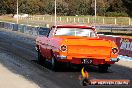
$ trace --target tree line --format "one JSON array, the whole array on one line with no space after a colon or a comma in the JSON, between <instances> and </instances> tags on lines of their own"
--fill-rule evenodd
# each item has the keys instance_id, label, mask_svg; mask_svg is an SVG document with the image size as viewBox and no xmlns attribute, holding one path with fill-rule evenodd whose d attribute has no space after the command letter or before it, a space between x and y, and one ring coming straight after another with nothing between
<instances>
[{"instance_id":1,"label":"tree line","mask_svg":"<svg viewBox=\"0 0 132 88\"><path fill-rule=\"evenodd\" d=\"M78 15L94 15L94 6L95 0L56 0L57 2L57 15L73 16ZM132 18L132 0L97 0L97 15L102 16L131 16ZM54 9L55 3L54 5L54 0L18 0L19 6L19 13L34 14L46 14L53 15L54 13ZM1 15L6 14L16 14L17 0L0 0L0 13Z\"/></svg>"}]
</instances>

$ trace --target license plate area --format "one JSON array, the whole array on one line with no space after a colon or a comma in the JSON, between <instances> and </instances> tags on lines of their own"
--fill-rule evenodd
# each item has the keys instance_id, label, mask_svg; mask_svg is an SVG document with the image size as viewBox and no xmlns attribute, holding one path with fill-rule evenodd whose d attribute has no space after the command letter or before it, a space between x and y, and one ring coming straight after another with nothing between
<instances>
[{"instance_id":1,"label":"license plate area","mask_svg":"<svg viewBox=\"0 0 132 88\"><path fill-rule=\"evenodd\" d=\"M82 64L93 64L93 59L88 59L85 58L81 59Z\"/></svg>"}]
</instances>

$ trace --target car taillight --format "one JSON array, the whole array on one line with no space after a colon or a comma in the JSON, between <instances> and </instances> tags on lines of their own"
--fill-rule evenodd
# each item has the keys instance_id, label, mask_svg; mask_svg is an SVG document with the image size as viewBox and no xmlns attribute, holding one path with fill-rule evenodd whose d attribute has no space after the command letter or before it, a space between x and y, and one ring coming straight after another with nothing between
<instances>
[{"instance_id":1,"label":"car taillight","mask_svg":"<svg viewBox=\"0 0 132 88\"><path fill-rule=\"evenodd\" d=\"M67 51L67 46L66 45L62 45L60 48L60 50L64 52Z\"/></svg>"},{"instance_id":2,"label":"car taillight","mask_svg":"<svg viewBox=\"0 0 132 88\"><path fill-rule=\"evenodd\" d=\"M113 55L114 54L118 53L118 49L117 48L113 48L112 51Z\"/></svg>"}]
</instances>

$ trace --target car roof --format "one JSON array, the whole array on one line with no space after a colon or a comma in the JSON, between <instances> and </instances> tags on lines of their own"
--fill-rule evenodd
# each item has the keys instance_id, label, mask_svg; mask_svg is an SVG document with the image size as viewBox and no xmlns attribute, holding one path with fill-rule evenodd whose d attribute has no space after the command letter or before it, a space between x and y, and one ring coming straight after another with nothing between
<instances>
[{"instance_id":1,"label":"car roof","mask_svg":"<svg viewBox=\"0 0 132 88\"><path fill-rule=\"evenodd\" d=\"M86 28L90 29L95 30L95 28L91 26L83 25L55 25L57 26L52 26L52 28L75 28L88 29Z\"/></svg>"}]
</instances>

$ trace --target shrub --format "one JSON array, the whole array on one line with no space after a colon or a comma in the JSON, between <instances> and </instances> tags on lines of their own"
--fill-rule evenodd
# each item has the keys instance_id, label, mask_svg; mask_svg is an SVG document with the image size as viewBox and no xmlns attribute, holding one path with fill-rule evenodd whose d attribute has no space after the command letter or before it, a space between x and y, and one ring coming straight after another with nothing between
<instances>
[{"instance_id":1,"label":"shrub","mask_svg":"<svg viewBox=\"0 0 132 88\"><path fill-rule=\"evenodd\" d=\"M127 17L129 15L127 13L123 12L107 12L105 15L105 16L110 17Z\"/></svg>"}]
</instances>

